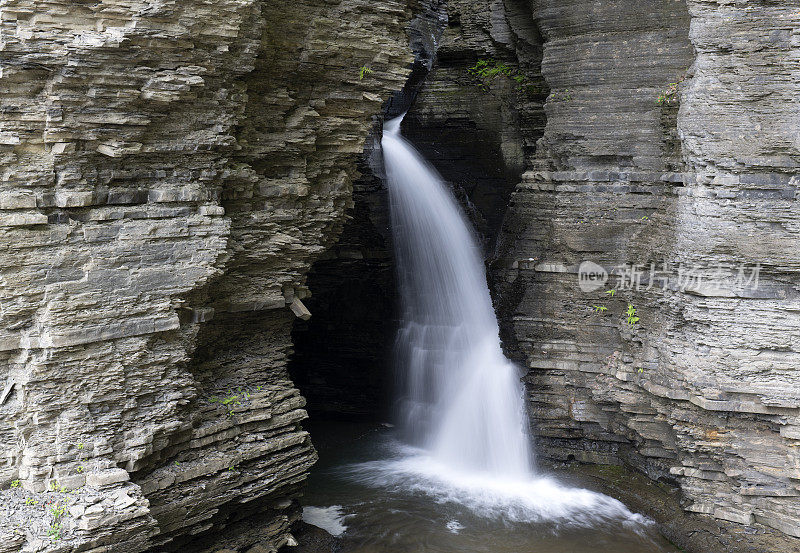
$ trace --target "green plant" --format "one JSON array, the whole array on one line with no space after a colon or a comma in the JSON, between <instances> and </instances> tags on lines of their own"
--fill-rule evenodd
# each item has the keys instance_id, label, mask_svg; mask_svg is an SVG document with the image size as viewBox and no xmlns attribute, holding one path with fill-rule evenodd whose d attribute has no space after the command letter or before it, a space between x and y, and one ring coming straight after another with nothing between
<instances>
[{"instance_id":1,"label":"green plant","mask_svg":"<svg viewBox=\"0 0 800 553\"><path fill-rule=\"evenodd\" d=\"M231 404L236 405L240 405L241 403L239 400L239 395L231 395L223 400L221 403L224 405L229 405Z\"/></svg>"},{"instance_id":2,"label":"green plant","mask_svg":"<svg viewBox=\"0 0 800 553\"><path fill-rule=\"evenodd\" d=\"M79 473L79 474L84 472L84 468L83 466L79 466L78 468L77 466L76 472Z\"/></svg>"},{"instance_id":3,"label":"green plant","mask_svg":"<svg viewBox=\"0 0 800 553\"><path fill-rule=\"evenodd\" d=\"M481 82L479 86L483 91L488 91L491 84L497 77L502 76L514 81L517 85L517 90L521 92L525 91L532 92L534 88L529 78L518 70L502 62L492 59L479 59L474 66L468 68L467 72Z\"/></svg>"},{"instance_id":4,"label":"green plant","mask_svg":"<svg viewBox=\"0 0 800 553\"><path fill-rule=\"evenodd\" d=\"M612 298L614 297L616 293L616 289L612 289L605 292L605 293L610 295Z\"/></svg>"},{"instance_id":5,"label":"green plant","mask_svg":"<svg viewBox=\"0 0 800 553\"><path fill-rule=\"evenodd\" d=\"M645 221L649 219L649 217L648 216L644 216L640 219L643 221Z\"/></svg>"},{"instance_id":6,"label":"green plant","mask_svg":"<svg viewBox=\"0 0 800 553\"><path fill-rule=\"evenodd\" d=\"M367 76L373 73L373 71L365 65L366 66L362 66L359 70L359 80L362 80Z\"/></svg>"},{"instance_id":7,"label":"green plant","mask_svg":"<svg viewBox=\"0 0 800 553\"><path fill-rule=\"evenodd\" d=\"M53 523L49 529L48 528L47 534L53 541L57 541L61 539L61 523Z\"/></svg>"},{"instance_id":8,"label":"green plant","mask_svg":"<svg viewBox=\"0 0 800 553\"><path fill-rule=\"evenodd\" d=\"M638 367L638 373L640 373L640 374L644 372L644 368L640 367L639 369Z\"/></svg>"},{"instance_id":9,"label":"green plant","mask_svg":"<svg viewBox=\"0 0 800 553\"><path fill-rule=\"evenodd\" d=\"M79 442L77 445L78 449L81 450L84 448L84 444L83 442Z\"/></svg>"},{"instance_id":10,"label":"green plant","mask_svg":"<svg viewBox=\"0 0 800 553\"><path fill-rule=\"evenodd\" d=\"M595 312L604 313L609 309L605 306L599 305L594 305L593 308Z\"/></svg>"},{"instance_id":11,"label":"green plant","mask_svg":"<svg viewBox=\"0 0 800 553\"><path fill-rule=\"evenodd\" d=\"M670 83L666 90L661 93L656 100L657 104L662 106L675 104L678 100L678 92L680 84L685 80L686 76L685 74L676 82Z\"/></svg>"},{"instance_id":12,"label":"green plant","mask_svg":"<svg viewBox=\"0 0 800 553\"><path fill-rule=\"evenodd\" d=\"M56 481L51 481L50 484L50 491L65 493L66 491L66 487L64 486L59 486L58 482Z\"/></svg>"},{"instance_id":13,"label":"green plant","mask_svg":"<svg viewBox=\"0 0 800 553\"><path fill-rule=\"evenodd\" d=\"M552 91L550 97L551 101L562 102L571 102L573 98L571 94L570 89L567 88L562 91Z\"/></svg>"},{"instance_id":14,"label":"green plant","mask_svg":"<svg viewBox=\"0 0 800 553\"><path fill-rule=\"evenodd\" d=\"M22 485L21 484L20 480L14 480L10 483L10 487L13 488L18 488Z\"/></svg>"},{"instance_id":15,"label":"green plant","mask_svg":"<svg viewBox=\"0 0 800 553\"><path fill-rule=\"evenodd\" d=\"M34 506L38 504L40 502L39 501L29 497L25 499L25 505L29 505L29 506L33 505Z\"/></svg>"},{"instance_id":16,"label":"green plant","mask_svg":"<svg viewBox=\"0 0 800 553\"><path fill-rule=\"evenodd\" d=\"M61 539L62 535L61 521L67 510L66 506L61 506L57 503L49 510L53 518L53 522L48 530L47 534L53 541L57 541Z\"/></svg>"},{"instance_id":17,"label":"green plant","mask_svg":"<svg viewBox=\"0 0 800 553\"><path fill-rule=\"evenodd\" d=\"M632 327L639 322L640 318L636 315L637 311L633 305L629 303L627 308L626 315L628 325Z\"/></svg>"},{"instance_id":18,"label":"green plant","mask_svg":"<svg viewBox=\"0 0 800 553\"><path fill-rule=\"evenodd\" d=\"M228 407L228 416L231 417L235 414L234 409L235 406L241 405L240 397L243 397L239 394L230 395L221 402L224 405ZM241 395L246 395L248 400L250 395L245 393ZM241 388L238 389L241 391Z\"/></svg>"}]
</instances>

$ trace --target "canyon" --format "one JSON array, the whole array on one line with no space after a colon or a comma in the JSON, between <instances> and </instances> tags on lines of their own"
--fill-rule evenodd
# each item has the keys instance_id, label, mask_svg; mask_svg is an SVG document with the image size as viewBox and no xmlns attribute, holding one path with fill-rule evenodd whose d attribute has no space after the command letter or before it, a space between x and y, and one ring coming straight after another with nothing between
<instances>
[{"instance_id":1,"label":"canyon","mask_svg":"<svg viewBox=\"0 0 800 553\"><path fill-rule=\"evenodd\" d=\"M402 131L451 184L482 236L505 353L523 369L535 448L542 461L624 466L678 493L683 511L726 530L752 529L753 550L800 551L800 276L798 195L800 152L800 2L709 0L381 0L301 0L289 4L264 0L78 2L13 0L1 6L0 232L1 236L0 432L5 460L0 465L0 552L274 551L294 542L303 486L317 453L301 423L310 416L385 420L392 377L388 356L396 328L396 288L379 145L383 114L409 110ZM607 285L586 291L579 284L580 265L588 260L611 274ZM720 534L703 551L747 551L748 542L729 545ZM67 509L59 516L42 508L49 502ZM695 280L681 283L679 271L690 268ZM651 266L669 275L656 286ZM618 268L641 268L637 281Z\"/></svg>"}]
</instances>

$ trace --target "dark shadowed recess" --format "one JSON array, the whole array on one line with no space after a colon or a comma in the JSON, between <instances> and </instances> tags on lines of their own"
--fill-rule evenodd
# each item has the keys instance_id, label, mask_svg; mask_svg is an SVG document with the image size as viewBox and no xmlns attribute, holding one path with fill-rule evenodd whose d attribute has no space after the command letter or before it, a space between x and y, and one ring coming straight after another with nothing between
<instances>
[{"instance_id":1,"label":"dark shadowed recess","mask_svg":"<svg viewBox=\"0 0 800 553\"><path fill-rule=\"evenodd\" d=\"M289 368L293 380L307 400L311 418L380 421L391 420L393 386L392 350L399 317L392 252L390 221L380 147L381 118L376 118L374 130L367 144L360 168L363 177L353 184L354 205L339 241L311 267L306 284L313 295L304 301L313 315L309 321L296 321L292 334L294 349ZM439 3L433 3L425 18L418 20L410 32L416 57L407 85L387 102L384 116L387 120L406 112L402 132L438 171L453 190L481 238L487 262L493 258L495 245L510 199L524 166L521 156L508 156L509 144L521 143L521 125L534 126L537 139L544 124L537 119L532 125L516 117L509 121L499 119L486 123L487 105L493 113L512 108L521 95L503 89L497 93L482 92L466 70L481 57L490 55L461 49L447 51L438 58L431 52L448 22ZM442 94L443 84L452 81L455 74L457 90ZM540 119L541 99L522 98L529 104L537 104L534 115ZM464 105L456 113L451 110L454 96ZM530 75L538 83L538 63ZM514 53L505 51L513 59Z\"/></svg>"},{"instance_id":2,"label":"dark shadowed recess","mask_svg":"<svg viewBox=\"0 0 800 553\"><path fill-rule=\"evenodd\" d=\"M296 321L292 335L294 351L290 364L290 375L307 400L311 417L383 421L391 418L391 401L393 384L392 350L398 323L397 300L387 195L379 164L369 163L369 157L381 159L376 139L372 141L361 169L364 176L354 184L354 208L338 243L312 266L306 282L313 296L304 301L312 314L310 321ZM453 133L459 138L451 145L437 149L437 140L414 142L450 184L481 235L488 259L491 253L515 179L505 171L497 146L487 137L483 141L476 129L463 129ZM414 136L446 136L450 131L434 128L425 128L415 121L409 124Z\"/></svg>"}]
</instances>

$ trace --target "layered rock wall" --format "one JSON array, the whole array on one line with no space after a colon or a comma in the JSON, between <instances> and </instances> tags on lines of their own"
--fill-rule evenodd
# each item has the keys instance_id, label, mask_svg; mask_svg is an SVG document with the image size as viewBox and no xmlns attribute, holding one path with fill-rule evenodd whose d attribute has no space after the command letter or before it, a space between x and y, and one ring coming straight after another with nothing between
<instances>
[{"instance_id":1,"label":"layered rock wall","mask_svg":"<svg viewBox=\"0 0 800 553\"><path fill-rule=\"evenodd\" d=\"M792 536L800 536L797 424L800 406L798 327L797 218L798 108L792 98L798 94L798 6L765 2L577 2L540 0L530 5L544 38L542 72L551 90L546 106L547 126L534 160L515 191L502 239L504 322L510 328L508 345L520 353L528 369L531 411L542 454L553 458L605 463L627 462L653 477L680 485L687 510L742 524L758 522ZM578 271L585 260L616 272L602 288L586 292L579 287ZM749 281L760 263L760 281Z\"/></svg>"},{"instance_id":2,"label":"layered rock wall","mask_svg":"<svg viewBox=\"0 0 800 553\"><path fill-rule=\"evenodd\" d=\"M540 72L542 50L539 32L529 14L525 13L520 2L471 2L449 1L447 5L448 24L443 33L437 53L437 60L414 105L404 120L403 132L452 186L490 250L498 233L509 197L535 148L536 141L541 135L545 124L543 107L548 90ZM493 68L503 67L506 71L489 78L482 78L474 73L479 63L488 63Z\"/></svg>"},{"instance_id":3,"label":"layered rock wall","mask_svg":"<svg viewBox=\"0 0 800 553\"><path fill-rule=\"evenodd\" d=\"M206 2L5 2L0 10L2 41L0 230L3 304L0 313L0 438L5 446L0 471L4 499L0 551L89 550L98 551L189 550L212 531L256 513L267 549L286 543L290 524L297 518L296 494L316 453L298 423L305 417L304 402L285 372L293 308L301 314L305 270L339 233L369 122L391 90L402 88L409 66L406 29L413 6L403 0L376 3L358 0L280 2L249 0ZM69 508L60 514L49 511L48 500Z\"/></svg>"}]
</instances>

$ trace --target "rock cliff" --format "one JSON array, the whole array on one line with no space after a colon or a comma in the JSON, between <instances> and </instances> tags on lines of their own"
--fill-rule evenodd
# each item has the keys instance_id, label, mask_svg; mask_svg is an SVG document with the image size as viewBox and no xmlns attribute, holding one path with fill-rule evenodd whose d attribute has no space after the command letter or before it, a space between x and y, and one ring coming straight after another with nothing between
<instances>
[{"instance_id":1,"label":"rock cliff","mask_svg":"<svg viewBox=\"0 0 800 553\"><path fill-rule=\"evenodd\" d=\"M532 414L541 449L550 457L605 463L625 462L681 488L687 510L742 524L758 523L800 537L797 424L800 406L797 329L798 282L795 228L797 221L798 108L789 98L797 94L798 6L760 2L630 2L622 0L590 4L560 1L535 1L531 11L545 39L541 71L551 90L546 106L547 124L535 156L514 193L502 241L506 299L514 298L502 315L527 366ZM588 292L579 288L577 270L587 260L615 273L604 287ZM748 281L760 264L760 282Z\"/></svg>"},{"instance_id":2,"label":"rock cliff","mask_svg":"<svg viewBox=\"0 0 800 553\"><path fill-rule=\"evenodd\" d=\"M200 548L222 528L237 525L230 548L250 547L247 528L257 528L262 547L271 551L290 540L289 527L298 516L296 496L316 453L298 423L305 417L304 402L285 371L294 314L304 317L305 273L313 260L335 240L351 201L351 185L367 133L385 98L404 85L411 61L406 30L415 5L404 0L305 0L289 3L259 0L76 2L15 0L2 5L2 73L0 139L0 256L3 303L0 313L0 437L5 455L0 467L3 500L0 551L181 551Z\"/></svg>"}]
</instances>

